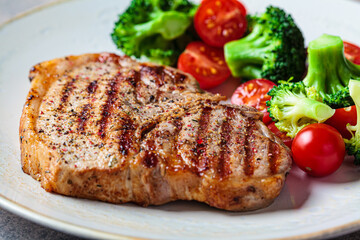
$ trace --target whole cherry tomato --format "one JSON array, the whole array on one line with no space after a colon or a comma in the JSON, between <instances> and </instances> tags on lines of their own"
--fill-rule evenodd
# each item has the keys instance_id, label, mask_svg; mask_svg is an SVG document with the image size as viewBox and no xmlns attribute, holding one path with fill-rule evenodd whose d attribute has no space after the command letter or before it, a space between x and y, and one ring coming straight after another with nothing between
<instances>
[{"instance_id":1,"label":"whole cherry tomato","mask_svg":"<svg viewBox=\"0 0 360 240\"><path fill-rule=\"evenodd\" d=\"M345 156L345 145L341 134L334 128L326 124L319 123L315 123L307 126L300 130L293 140L292 147L293 158L298 167L307 173L312 176L319 177L326 176L334 172L339 168L343 161Z\"/></svg>"}]
</instances>

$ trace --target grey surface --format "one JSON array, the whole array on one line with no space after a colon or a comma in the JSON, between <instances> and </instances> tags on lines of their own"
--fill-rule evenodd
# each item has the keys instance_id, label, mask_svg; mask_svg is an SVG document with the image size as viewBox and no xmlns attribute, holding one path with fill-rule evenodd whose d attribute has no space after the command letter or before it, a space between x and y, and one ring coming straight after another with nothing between
<instances>
[{"instance_id":1,"label":"grey surface","mask_svg":"<svg viewBox=\"0 0 360 240\"><path fill-rule=\"evenodd\" d=\"M83 238L80 238L60 232L44 227L13 214L0 208L0 240L25 240L29 239L56 240L80 240Z\"/></svg>"},{"instance_id":2,"label":"grey surface","mask_svg":"<svg viewBox=\"0 0 360 240\"><path fill-rule=\"evenodd\" d=\"M84 239L54 230L48 228L32 222L0 208L0 240L25 240L29 239L56 240L79 240ZM22 12L43 4L50 2L54 2L58 0L0 0L0 24L5 21L14 16ZM360 231L356 232L332 239L333 240L360 240Z\"/></svg>"}]
</instances>

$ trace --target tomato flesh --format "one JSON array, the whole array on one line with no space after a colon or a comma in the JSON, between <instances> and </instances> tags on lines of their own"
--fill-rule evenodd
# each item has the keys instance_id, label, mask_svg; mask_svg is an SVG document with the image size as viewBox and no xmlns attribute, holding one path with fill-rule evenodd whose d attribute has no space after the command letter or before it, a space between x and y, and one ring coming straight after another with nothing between
<instances>
[{"instance_id":1,"label":"tomato flesh","mask_svg":"<svg viewBox=\"0 0 360 240\"><path fill-rule=\"evenodd\" d=\"M178 60L178 68L183 71L188 73L195 77L195 79L199 82L201 89L208 89L219 85L227 79L231 74L229 69L226 64L223 50L219 48L212 47L202 42L192 42L188 44L184 52L180 56Z\"/></svg>"},{"instance_id":2,"label":"tomato flesh","mask_svg":"<svg viewBox=\"0 0 360 240\"><path fill-rule=\"evenodd\" d=\"M253 79L242 84L237 88L231 98L231 103L238 105L246 105L254 107L258 110L264 113L266 112L266 102L272 98L267 94L276 84L269 80L265 79Z\"/></svg>"},{"instance_id":3,"label":"tomato flesh","mask_svg":"<svg viewBox=\"0 0 360 240\"><path fill-rule=\"evenodd\" d=\"M227 42L241 38L244 34L247 28L246 13L246 9L241 3L236 0L204 0L201 4L196 13L194 19L194 25L197 32L201 39L206 43L211 46L219 47L223 47Z\"/></svg>"},{"instance_id":4,"label":"tomato flesh","mask_svg":"<svg viewBox=\"0 0 360 240\"><path fill-rule=\"evenodd\" d=\"M349 107L337 109L335 110L335 114L329 119L325 122L327 124L333 127L338 130L343 137L344 138L349 139L353 136L352 135L346 128L347 124L354 125L352 126L356 125L357 121L357 117L356 106L354 105Z\"/></svg>"},{"instance_id":5,"label":"tomato flesh","mask_svg":"<svg viewBox=\"0 0 360 240\"><path fill-rule=\"evenodd\" d=\"M344 49L345 57L354 63L360 65L360 47L354 44L344 41Z\"/></svg>"},{"instance_id":6,"label":"tomato flesh","mask_svg":"<svg viewBox=\"0 0 360 240\"><path fill-rule=\"evenodd\" d=\"M300 130L293 140L292 147L293 158L298 167L307 173L312 176L319 177L326 176L334 172L339 168L343 161L345 156L345 145L341 134L334 128L328 125L319 123L315 123L307 126Z\"/></svg>"}]
</instances>

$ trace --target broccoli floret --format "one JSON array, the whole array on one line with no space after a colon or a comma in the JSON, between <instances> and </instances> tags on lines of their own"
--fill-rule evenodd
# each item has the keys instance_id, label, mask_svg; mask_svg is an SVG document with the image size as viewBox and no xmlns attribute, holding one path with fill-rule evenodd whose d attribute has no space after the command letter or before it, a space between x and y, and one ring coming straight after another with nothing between
<instances>
[{"instance_id":1,"label":"broccoli floret","mask_svg":"<svg viewBox=\"0 0 360 240\"><path fill-rule=\"evenodd\" d=\"M269 6L261 16L248 16L248 22L249 34L241 39L227 43L224 48L226 61L231 71L233 76L247 78L245 79L264 78L269 79L275 82L293 77L295 81L299 81L304 73L305 69L306 52L304 45L304 39L302 33L291 16L286 13L280 8Z\"/></svg>"},{"instance_id":2,"label":"broccoli floret","mask_svg":"<svg viewBox=\"0 0 360 240\"><path fill-rule=\"evenodd\" d=\"M146 59L156 63L168 65L174 65L178 57L185 48L188 43L198 39L195 31L192 25L193 18L198 6L186 0L133 0L125 12L119 15L119 20L115 23L115 27L111 36L116 46L127 55L138 58L145 57Z\"/></svg>"},{"instance_id":3,"label":"broccoli floret","mask_svg":"<svg viewBox=\"0 0 360 240\"><path fill-rule=\"evenodd\" d=\"M344 51L344 45L342 39L339 37L325 34L320 37L310 42L308 48L308 59L309 65L307 74L303 81L306 87L314 87L319 94L323 99L324 102L333 108L341 108L353 105L354 103L349 93L348 84L350 79L360 79L360 65L356 65L345 58Z\"/></svg>"},{"instance_id":4,"label":"broccoli floret","mask_svg":"<svg viewBox=\"0 0 360 240\"><path fill-rule=\"evenodd\" d=\"M348 140L349 139L344 139L348 155L354 155L355 159L354 163L357 165L360 165L360 81L356 80L350 80L348 85L349 89L350 96L351 96L355 104L357 113L357 124L354 126L348 125L347 128L351 133L352 134L352 138ZM355 132L355 134L352 133Z\"/></svg>"},{"instance_id":5,"label":"broccoli floret","mask_svg":"<svg viewBox=\"0 0 360 240\"><path fill-rule=\"evenodd\" d=\"M302 82L291 83L293 82L287 82L273 88L267 94L272 97L270 101L267 101L268 111L271 117L275 122L276 127L281 131L287 132L287 135L293 138L296 134L299 131L304 127L312 123L321 122L325 121L333 115L335 111L327 105L321 102L321 98L317 93L314 88L306 88Z\"/></svg>"},{"instance_id":6,"label":"broccoli floret","mask_svg":"<svg viewBox=\"0 0 360 240\"><path fill-rule=\"evenodd\" d=\"M337 93L327 95L324 100L325 103L335 109L340 108L342 108L354 105L354 103L350 95L348 86L346 87L336 92Z\"/></svg>"}]
</instances>

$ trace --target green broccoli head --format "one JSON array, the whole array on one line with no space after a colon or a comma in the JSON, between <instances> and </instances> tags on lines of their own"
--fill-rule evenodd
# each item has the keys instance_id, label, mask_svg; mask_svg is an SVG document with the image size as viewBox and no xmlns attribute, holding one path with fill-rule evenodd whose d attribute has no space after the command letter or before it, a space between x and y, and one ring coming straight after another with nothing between
<instances>
[{"instance_id":1,"label":"green broccoli head","mask_svg":"<svg viewBox=\"0 0 360 240\"><path fill-rule=\"evenodd\" d=\"M293 138L302 128L312 123L323 122L329 118L334 114L335 110L334 110L325 104L321 102L321 98L314 88L306 88L302 82L291 83L283 83L275 87L269 91L268 95L272 97L270 101L267 101L268 111L271 117L274 121L277 128L281 131L287 132L288 136Z\"/></svg>"},{"instance_id":2,"label":"green broccoli head","mask_svg":"<svg viewBox=\"0 0 360 240\"><path fill-rule=\"evenodd\" d=\"M308 72L303 81L306 87L314 87L322 98L324 102L333 108L341 108L353 105L354 103L349 93L348 84L351 79L360 79L360 65L356 65L345 58L343 41L340 37L325 34L310 42L308 48Z\"/></svg>"},{"instance_id":3,"label":"green broccoli head","mask_svg":"<svg viewBox=\"0 0 360 240\"><path fill-rule=\"evenodd\" d=\"M354 163L357 165L360 165L360 81L356 80L350 80L349 83L349 92L355 104L357 113L357 124L354 126L348 125L347 127L348 129L353 135L351 139L344 139L348 155L354 155L355 159ZM355 134L352 133L355 132Z\"/></svg>"},{"instance_id":4,"label":"green broccoli head","mask_svg":"<svg viewBox=\"0 0 360 240\"><path fill-rule=\"evenodd\" d=\"M116 46L126 54L137 58L144 57L156 63L168 65L174 65L178 57L185 48L188 43L198 39L197 35L192 26L193 17L197 9L197 5L192 3L187 0L133 0L126 11L119 16L119 20L115 23L115 27L111 36Z\"/></svg>"},{"instance_id":5,"label":"green broccoli head","mask_svg":"<svg viewBox=\"0 0 360 240\"><path fill-rule=\"evenodd\" d=\"M342 108L354 105L354 103L350 95L348 87L344 87L344 88L335 93L331 94L329 94L323 99L326 104L335 109L340 108Z\"/></svg>"},{"instance_id":6,"label":"green broccoli head","mask_svg":"<svg viewBox=\"0 0 360 240\"><path fill-rule=\"evenodd\" d=\"M226 61L233 75L233 76L247 78L247 79L262 78L270 79L275 82L279 80L289 79L292 76L296 82L300 80L305 71L305 67L306 53L304 45L304 39L302 33L290 15L286 13L280 8L269 6L261 16L248 16L248 20L249 34L241 39L227 43L224 48Z\"/></svg>"}]
</instances>

